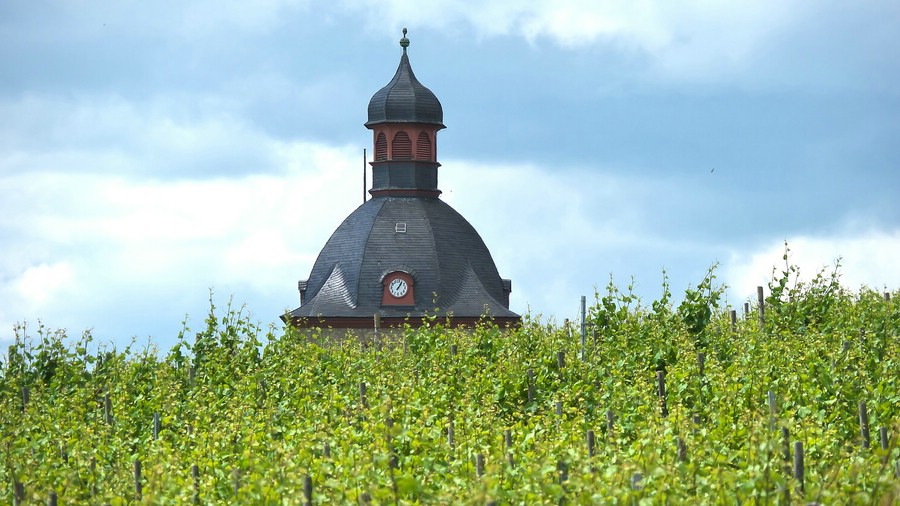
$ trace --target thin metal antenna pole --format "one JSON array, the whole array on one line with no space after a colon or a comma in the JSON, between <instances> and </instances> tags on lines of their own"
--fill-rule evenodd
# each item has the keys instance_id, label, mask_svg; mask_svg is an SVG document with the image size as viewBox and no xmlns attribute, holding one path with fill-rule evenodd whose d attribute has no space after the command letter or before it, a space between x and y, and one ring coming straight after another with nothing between
<instances>
[{"instance_id":1,"label":"thin metal antenna pole","mask_svg":"<svg viewBox=\"0 0 900 506\"><path fill-rule=\"evenodd\" d=\"M362 192L363 199L363 203L367 202L366 201L366 189L367 183L366 168L367 156L366 152L366 148L364 148L363 151L363 194Z\"/></svg>"}]
</instances>

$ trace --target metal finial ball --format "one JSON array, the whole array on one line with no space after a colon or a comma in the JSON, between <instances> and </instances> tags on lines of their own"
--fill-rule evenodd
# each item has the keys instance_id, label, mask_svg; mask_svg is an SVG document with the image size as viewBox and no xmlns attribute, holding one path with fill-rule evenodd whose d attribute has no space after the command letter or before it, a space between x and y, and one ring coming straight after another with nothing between
<instances>
[{"instance_id":1,"label":"metal finial ball","mask_svg":"<svg viewBox=\"0 0 900 506\"><path fill-rule=\"evenodd\" d=\"M402 30L403 36L400 41L400 45L404 50L404 52L409 45L409 40L410 39L406 38L407 33L407 29L403 28Z\"/></svg>"}]
</instances>

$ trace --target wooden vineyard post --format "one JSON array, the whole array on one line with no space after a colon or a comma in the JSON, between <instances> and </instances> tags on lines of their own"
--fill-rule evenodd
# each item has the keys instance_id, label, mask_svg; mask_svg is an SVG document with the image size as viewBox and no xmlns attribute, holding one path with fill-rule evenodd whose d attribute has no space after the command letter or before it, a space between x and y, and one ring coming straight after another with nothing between
<instances>
[{"instance_id":1,"label":"wooden vineyard post","mask_svg":"<svg viewBox=\"0 0 900 506\"><path fill-rule=\"evenodd\" d=\"M161 428L160 416L158 412L154 412L153 417L153 439L154 441L158 440L159 433Z\"/></svg>"},{"instance_id":2,"label":"wooden vineyard post","mask_svg":"<svg viewBox=\"0 0 900 506\"><path fill-rule=\"evenodd\" d=\"M882 462L885 467L887 465L890 457L890 453L888 452L889 440L887 431L886 427L883 426L879 428L880 444L881 449L885 452ZM900 471L900 461L898 461L898 466L896 471Z\"/></svg>"},{"instance_id":3,"label":"wooden vineyard post","mask_svg":"<svg viewBox=\"0 0 900 506\"><path fill-rule=\"evenodd\" d=\"M262 408L265 403L267 399L267 382L264 380L260 380L257 384L258 393L259 397L258 407Z\"/></svg>"},{"instance_id":4,"label":"wooden vineyard post","mask_svg":"<svg viewBox=\"0 0 900 506\"><path fill-rule=\"evenodd\" d=\"M705 353L703 352L698 352L697 355L699 374L701 377L704 376L705 370Z\"/></svg>"},{"instance_id":5,"label":"wooden vineyard post","mask_svg":"<svg viewBox=\"0 0 900 506\"><path fill-rule=\"evenodd\" d=\"M870 442L869 423L866 402L862 400L859 404L859 416L860 432L862 440L862 448L867 449L870 447Z\"/></svg>"},{"instance_id":6,"label":"wooden vineyard post","mask_svg":"<svg viewBox=\"0 0 900 506\"><path fill-rule=\"evenodd\" d=\"M586 357L586 297L582 295L580 300L581 306L581 323L580 327L581 347L581 361L584 362Z\"/></svg>"},{"instance_id":7,"label":"wooden vineyard post","mask_svg":"<svg viewBox=\"0 0 900 506\"><path fill-rule=\"evenodd\" d=\"M758 309L759 327L760 331L764 328L765 316L765 308L764 291L762 286L758 286L757 289Z\"/></svg>"},{"instance_id":8,"label":"wooden vineyard post","mask_svg":"<svg viewBox=\"0 0 900 506\"><path fill-rule=\"evenodd\" d=\"M309 475L304 475L303 480L303 484L304 506L312 506L312 497L313 493L312 480Z\"/></svg>"},{"instance_id":9,"label":"wooden vineyard post","mask_svg":"<svg viewBox=\"0 0 900 506\"><path fill-rule=\"evenodd\" d=\"M393 441L393 434L394 420L392 416L392 405L388 402L387 412L385 416L385 439L387 447L389 468L391 475L391 479L395 494L397 493L397 487L394 475L394 470L398 468L399 464L399 458L395 451Z\"/></svg>"},{"instance_id":10,"label":"wooden vineyard post","mask_svg":"<svg viewBox=\"0 0 900 506\"><path fill-rule=\"evenodd\" d=\"M27 386L23 386L21 390L22 394L22 410L24 413L30 401L30 391L28 387Z\"/></svg>"},{"instance_id":11,"label":"wooden vineyard post","mask_svg":"<svg viewBox=\"0 0 900 506\"><path fill-rule=\"evenodd\" d=\"M770 418L770 430L773 431L775 430L776 418L776 405L775 394L773 390L768 390L767 394L769 410Z\"/></svg>"},{"instance_id":12,"label":"wooden vineyard post","mask_svg":"<svg viewBox=\"0 0 900 506\"><path fill-rule=\"evenodd\" d=\"M595 435L594 431L589 429L586 434L588 457L590 464L590 469L592 473L594 470L593 459L595 452Z\"/></svg>"},{"instance_id":13,"label":"wooden vineyard post","mask_svg":"<svg viewBox=\"0 0 900 506\"><path fill-rule=\"evenodd\" d=\"M140 501L142 497L142 491L141 468L141 463L139 459L135 459L133 467L134 471L133 472L134 476L135 496L137 501Z\"/></svg>"},{"instance_id":14,"label":"wooden vineyard post","mask_svg":"<svg viewBox=\"0 0 900 506\"><path fill-rule=\"evenodd\" d=\"M193 464L191 468L191 473L193 485L193 500L194 504L200 504L200 491L199 468L197 464Z\"/></svg>"},{"instance_id":15,"label":"wooden vineyard post","mask_svg":"<svg viewBox=\"0 0 900 506\"><path fill-rule=\"evenodd\" d=\"M790 476L792 473L790 465L791 465L791 458L790 435L789 431L787 427L781 427L782 439L782 457L784 462L785 470L785 474Z\"/></svg>"},{"instance_id":16,"label":"wooden vineyard post","mask_svg":"<svg viewBox=\"0 0 900 506\"><path fill-rule=\"evenodd\" d=\"M744 305L744 320L745 320L749 319L750 313L750 306L748 302L745 302Z\"/></svg>"},{"instance_id":17,"label":"wooden vineyard post","mask_svg":"<svg viewBox=\"0 0 900 506\"><path fill-rule=\"evenodd\" d=\"M399 460L397 455L394 451L391 439L390 432L388 432L387 440L388 452L388 466L390 479L394 496L395 504L399 504L399 491L395 475L395 471L399 466ZM312 497L312 489L311 478L310 480L310 503L311 505ZM389 428L392 427L393 421L388 414Z\"/></svg>"},{"instance_id":18,"label":"wooden vineyard post","mask_svg":"<svg viewBox=\"0 0 900 506\"><path fill-rule=\"evenodd\" d=\"M458 349L457 345L456 344L452 344L450 347L450 355L451 357L455 357L457 355Z\"/></svg>"},{"instance_id":19,"label":"wooden vineyard post","mask_svg":"<svg viewBox=\"0 0 900 506\"><path fill-rule=\"evenodd\" d=\"M737 314L736 310L731 310L729 311L731 323L731 329L732 333L736 333L737 329Z\"/></svg>"},{"instance_id":20,"label":"wooden vineyard post","mask_svg":"<svg viewBox=\"0 0 900 506\"><path fill-rule=\"evenodd\" d=\"M614 420L615 416L613 410L606 410L606 422L607 438L611 437L614 425Z\"/></svg>"},{"instance_id":21,"label":"wooden vineyard post","mask_svg":"<svg viewBox=\"0 0 900 506\"><path fill-rule=\"evenodd\" d=\"M679 436L676 441L677 445L677 453L679 462L685 462L687 458L687 451L686 444L683 438Z\"/></svg>"},{"instance_id":22,"label":"wooden vineyard post","mask_svg":"<svg viewBox=\"0 0 900 506\"><path fill-rule=\"evenodd\" d=\"M364 409L368 409L368 405L366 397L366 393L367 389L366 385L363 381L359 383L359 388L360 402Z\"/></svg>"},{"instance_id":23,"label":"wooden vineyard post","mask_svg":"<svg viewBox=\"0 0 900 506\"><path fill-rule=\"evenodd\" d=\"M452 417L451 417L448 424L447 437L448 446L449 446L451 450L455 448L454 435L454 422Z\"/></svg>"},{"instance_id":24,"label":"wooden vineyard post","mask_svg":"<svg viewBox=\"0 0 900 506\"><path fill-rule=\"evenodd\" d=\"M195 369L192 365L190 368L189 366L189 385L192 389L195 385Z\"/></svg>"},{"instance_id":25,"label":"wooden vineyard post","mask_svg":"<svg viewBox=\"0 0 900 506\"><path fill-rule=\"evenodd\" d=\"M378 345L379 335L381 324L381 317L379 313L375 313L373 317L373 321L374 331L373 336L374 346L377 351Z\"/></svg>"},{"instance_id":26,"label":"wooden vineyard post","mask_svg":"<svg viewBox=\"0 0 900 506\"><path fill-rule=\"evenodd\" d=\"M526 369L527 385L527 397L528 403L534 402L534 388L533 379L534 373L533 369Z\"/></svg>"},{"instance_id":27,"label":"wooden vineyard post","mask_svg":"<svg viewBox=\"0 0 900 506\"><path fill-rule=\"evenodd\" d=\"M49 506L57 506L58 502L58 497L56 492L55 491L51 491L49 496L48 505Z\"/></svg>"},{"instance_id":28,"label":"wooden vineyard post","mask_svg":"<svg viewBox=\"0 0 900 506\"><path fill-rule=\"evenodd\" d=\"M485 469L485 465L484 456L481 452L476 455L476 474L479 479L484 476Z\"/></svg>"},{"instance_id":29,"label":"wooden vineyard post","mask_svg":"<svg viewBox=\"0 0 900 506\"><path fill-rule=\"evenodd\" d=\"M104 394L104 399L105 419L107 424L112 425L114 421L112 413L112 409L111 400L108 392Z\"/></svg>"},{"instance_id":30,"label":"wooden vineyard post","mask_svg":"<svg viewBox=\"0 0 900 506\"><path fill-rule=\"evenodd\" d=\"M561 375L562 375L562 372L565 367L565 353L561 351L557 353L557 365Z\"/></svg>"},{"instance_id":31,"label":"wooden vineyard post","mask_svg":"<svg viewBox=\"0 0 900 506\"><path fill-rule=\"evenodd\" d=\"M668 416L668 412L666 398L665 371L657 371L657 379L658 395L661 407L661 415L664 417Z\"/></svg>"},{"instance_id":32,"label":"wooden vineyard post","mask_svg":"<svg viewBox=\"0 0 900 506\"><path fill-rule=\"evenodd\" d=\"M91 485L91 496L97 495L96 474L95 476L96 466L96 460L95 456L91 456L90 463L90 469L91 479L90 477Z\"/></svg>"},{"instance_id":33,"label":"wooden vineyard post","mask_svg":"<svg viewBox=\"0 0 900 506\"><path fill-rule=\"evenodd\" d=\"M507 452L507 458L509 466L512 469L515 465L515 461L512 448L512 438L510 429L506 429L504 434L504 438L505 448Z\"/></svg>"},{"instance_id":34,"label":"wooden vineyard post","mask_svg":"<svg viewBox=\"0 0 900 506\"><path fill-rule=\"evenodd\" d=\"M802 442L798 441L794 443L794 477L798 482L801 495L804 491L804 474L805 470L804 465L804 459L803 446Z\"/></svg>"},{"instance_id":35,"label":"wooden vineyard post","mask_svg":"<svg viewBox=\"0 0 900 506\"><path fill-rule=\"evenodd\" d=\"M560 400L555 403L555 411L557 416L561 417L563 413L563 404Z\"/></svg>"},{"instance_id":36,"label":"wooden vineyard post","mask_svg":"<svg viewBox=\"0 0 900 506\"><path fill-rule=\"evenodd\" d=\"M569 478L568 471L568 465L564 460L559 460L557 464L557 468L559 477L559 483L563 489L563 497L560 497L559 504L564 504L566 489L565 485Z\"/></svg>"},{"instance_id":37,"label":"wooden vineyard post","mask_svg":"<svg viewBox=\"0 0 900 506\"><path fill-rule=\"evenodd\" d=\"M637 472L632 475L631 480L631 488L634 490L640 490L644 487L641 484L643 477L642 473Z\"/></svg>"},{"instance_id":38,"label":"wooden vineyard post","mask_svg":"<svg viewBox=\"0 0 900 506\"><path fill-rule=\"evenodd\" d=\"M25 493L23 484L16 479L14 482L14 505L18 506L22 504L24 500Z\"/></svg>"}]
</instances>

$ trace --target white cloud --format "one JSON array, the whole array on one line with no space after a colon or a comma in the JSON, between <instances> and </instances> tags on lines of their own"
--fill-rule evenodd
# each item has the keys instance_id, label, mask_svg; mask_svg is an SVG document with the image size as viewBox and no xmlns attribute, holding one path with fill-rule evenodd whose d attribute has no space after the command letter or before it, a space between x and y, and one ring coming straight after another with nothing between
<instances>
[{"instance_id":1,"label":"white cloud","mask_svg":"<svg viewBox=\"0 0 900 506\"><path fill-rule=\"evenodd\" d=\"M868 77L856 84L886 86L886 82L870 83L893 74L885 67L896 68L892 62L868 61L886 45L900 42L896 27L900 14L895 3L884 1L852 6L822 2L792 2L740 0L728 2L710 2L699 0L668 2L648 0L542 0L526 2L515 0L479 1L439 0L423 4L414 0L369 0L361 2L345 2L359 9L378 13L368 17L371 30L384 31L387 23L395 34L401 27L439 29L464 37L470 27L479 37L518 36L535 43L546 39L564 48L600 47L619 53L636 62L647 62L646 70L654 81L668 80L693 84L726 82L745 86L762 81L777 86L800 82L806 85L825 86L836 83L846 84L847 78L840 71L822 75L820 66L827 60L829 68L839 67Z\"/></svg>"},{"instance_id":2,"label":"white cloud","mask_svg":"<svg viewBox=\"0 0 900 506\"><path fill-rule=\"evenodd\" d=\"M156 151L152 158L145 149L120 149L115 145L85 145L76 150L51 144L39 148L11 141L21 148L0 157L0 190L6 196L0 203L0 236L4 237L4 250L0 255L0 339L8 339L14 322L41 318L49 324L79 330L96 326L134 333L148 332L163 341L176 333L158 330L176 327L186 312L198 321L205 312L206 289L212 287L220 298L234 293L238 303L254 298L265 322L296 301L296 280L305 275L332 230L359 204L359 153L353 148L272 140L232 119L207 118L171 120L166 114L143 114L129 104L113 107L135 128L129 133ZM252 150L265 166L211 178L172 178L163 166L171 159L194 158L198 167L216 167L216 151L220 148L233 151ZM86 117L84 128L99 128L90 119L106 115L102 110ZM105 337L127 340L130 334Z\"/></svg>"},{"instance_id":3,"label":"white cloud","mask_svg":"<svg viewBox=\"0 0 900 506\"><path fill-rule=\"evenodd\" d=\"M892 290L900 286L900 264L896 263L900 255L900 231L867 230L854 233L830 236L800 236L788 238L788 264L799 267L801 280L809 281L824 268L830 273L840 259L840 284L852 290L865 286L877 290L885 288ZM785 252L784 240L772 242L746 254L735 254L723 267L726 282L739 300L755 296L757 286L767 287L773 276L773 268L777 277L787 268L782 258Z\"/></svg>"},{"instance_id":4,"label":"white cloud","mask_svg":"<svg viewBox=\"0 0 900 506\"><path fill-rule=\"evenodd\" d=\"M502 276L512 279L511 308L521 311L530 308L546 317L554 316L558 320L576 317L580 295L592 296L595 287L604 288L612 273L617 284L627 282L630 275L639 275L650 289L642 290L642 296L656 296L663 266L708 252L708 248L689 241L664 237L652 226L661 205L653 205L677 191L662 177L652 180L636 175L621 177L598 168L583 170L571 168L494 164L451 159L443 161L440 186L444 193L444 199L470 221L485 241ZM699 258L704 270L715 258ZM687 268L678 276L694 275Z\"/></svg>"},{"instance_id":5,"label":"white cloud","mask_svg":"<svg viewBox=\"0 0 900 506\"><path fill-rule=\"evenodd\" d=\"M270 138L241 116L230 111L236 105L217 99L213 95L201 97L173 94L141 103L114 96L85 96L73 98L30 94L20 99L0 101L0 115L7 119L0 127L0 163L6 174L17 172L104 173L117 175L138 174L149 177L204 178L236 174L280 172L286 166L279 157L284 148L280 142Z\"/></svg>"},{"instance_id":6,"label":"white cloud","mask_svg":"<svg viewBox=\"0 0 900 506\"><path fill-rule=\"evenodd\" d=\"M605 51L620 52L652 75L692 83L740 78L752 81L760 66L776 61L792 75L805 73L805 53L840 60L827 71L868 81L842 64L850 55L889 74L897 65L882 48L897 46L897 8L851 7L835 4L737 1L731 3L561 0L472 2L456 1L369 0L310 6L308 0L261 3L209 2L164 5L135 2L92 8L63 1L49 24L40 10L29 11L23 23L4 24L9 41L46 51L24 52L23 61L94 54L93 50L119 42L135 66L120 67L114 54L95 59L98 67L84 70L78 57L46 78L42 69L8 85L10 93L0 99L0 296L0 340L13 321L43 317L50 324L81 328L113 322L130 332L152 332L176 326L185 312L202 320L207 288L249 304L269 319L296 300L296 279L305 277L326 238L360 202L359 154L356 148L277 140L254 122L289 131L301 122L310 130L343 106L324 96L351 96L361 68L343 69L340 62L328 76L305 76L306 64L332 54L317 47L288 48L298 33L319 34L334 23L327 42L346 52L339 28L364 18L372 31L390 31L394 39L405 24L415 34L429 30L485 38L507 36L560 47L589 57ZM681 178L613 176L596 167L589 170L532 165L484 164L462 159L442 159L441 184L445 199L471 220L493 253L501 275L514 278L513 305L563 317L573 315L579 296L615 274L618 283L634 273L655 284L662 266L668 266L674 292L696 277L731 244L710 244L708 215L734 213L736 195ZM875 232L789 239L796 260L809 275L843 255L845 283L896 286L897 233ZM755 251L733 257L723 265L727 280L743 296L766 282L781 256L781 241L774 240ZM178 91L163 89L192 69L205 75L207 58L211 58L209 83L175 83ZM231 59L230 49L246 49L236 60L258 58L262 63L251 71ZM616 174L642 174L640 167L622 167ZM269 116L280 114L297 122L285 126ZM291 53L290 66L270 56ZM215 87L191 94L192 86ZM53 96L54 85L67 91Z\"/></svg>"},{"instance_id":7,"label":"white cloud","mask_svg":"<svg viewBox=\"0 0 900 506\"><path fill-rule=\"evenodd\" d=\"M21 303L28 307L40 307L45 304L58 301L58 295L62 288L68 288L72 278L71 266L68 262L64 261L52 265L42 264L27 268L18 279L13 281L14 290L14 296L18 296Z\"/></svg>"},{"instance_id":8,"label":"white cloud","mask_svg":"<svg viewBox=\"0 0 900 506\"><path fill-rule=\"evenodd\" d=\"M423 5L412 0L393 0L387 1L351 3L383 13L371 19L384 20L395 27L404 24L448 29L462 21L472 26L483 36L520 35L529 39L548 38L564 46L581 46L604 40L618 39L645 51L654 52L681 45L700 44L713 35L720 43L716 49L722 50L721 40L739 47L754 43L756 39L777 28L788 13L788 9L777 2L738 1L720 5L699 1L673 3L650 1L542 0L530 2L508 1L489 1L485 2L440 0Z\"/></svg>"},{"instance_id":9,"label":"white cloud","mask_svg":"<svg viewBox=\"0 0 900 506\"><path fill-rule=\"evenodd\" d=\"M248 130L245 142L254 143L273 169L268 173L237 174L209 179L158 179L123 171L121 175L111 175L112 166L92 171L61 171L68 165L91 157L89 152L16 153L16 171L4 170L10 158L0 159L0 191L11 197L0 203L0 231L8 247L0 255L0 339L8 339L13 322L43 318L46 323L78 330L113 325L116 333L103 338L120 340L148 333L165 348L186 312L197 325L205 313L206 289L212 287L219 300L232 294L267 322L296 302L296 280L305 277L332 230L360 203L359 153L355 149L302 142L279 142ZM695 282L725 245L709 245L689 236L667 235L653 225L658 213L672 204L659 199L682 193L664 178L622 177L596 170L480 163L462 159L445 159L441 174L442 197L472 222L492 252L501 275L513 279L512 309L524 311L527 307L558 320L576 316L579 295L591 295L595 286L602 290L611 272L620 285L636 274L650 296L655 297L662 267L667 265L674 293ZM831 237L790 237L792 260L809 276L841 255L845 285L900 286L895 260L900 256L900 234L875 231ZM775 241L756 250L724 261L722 278L742 300L766 282L782 254L783 243ZM208 145L207 136L238 139L228 125L210 130L203 119L194 124L185 121L175 135L198 139L199 145ZM139 153L117 158L123 165L144 163ZM156 143L166 152L168 142L162 136ZM236 123L234 132L247 129Z\"/></svg>"}]
</instances>

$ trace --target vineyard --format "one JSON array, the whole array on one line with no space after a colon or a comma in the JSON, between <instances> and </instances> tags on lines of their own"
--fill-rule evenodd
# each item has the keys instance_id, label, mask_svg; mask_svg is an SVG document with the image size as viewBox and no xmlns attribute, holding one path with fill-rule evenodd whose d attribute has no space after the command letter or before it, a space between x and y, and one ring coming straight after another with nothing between
<instances>
[{"instance_id":1,"label":"vineyard","mask_svg":"<svg viewBox=\"0 0 900 506\"><path fill-rule=\"evenodd\" d=\"M2 452L0 502L11 504L449 504L897 504L900 500L900 293L842 289L835 271L801 284L790 267L766 289L769 295L732 310L715 280L714 270L675 301L664 281L660 298L648 304L610 282L585 309L585 321L555 323L528 316L518 329L501 329L486 323L468 331L450 329L439 319L364 343L350 339L338 342L260 326L239 310L211 308L202 331L184 332L170 351L132 345L123 351L43 327L20 327L0 369L0 424Z\"/></svg>"}]
</instances>

